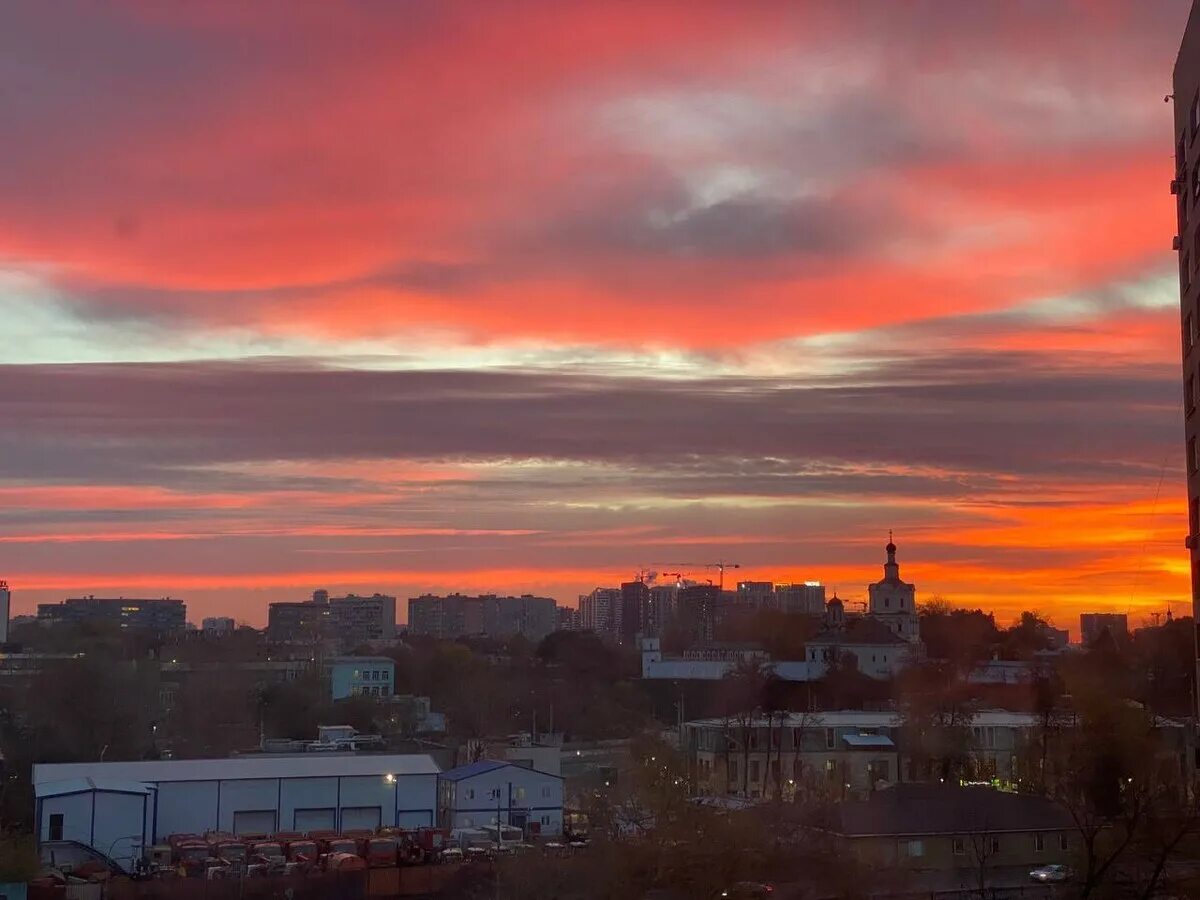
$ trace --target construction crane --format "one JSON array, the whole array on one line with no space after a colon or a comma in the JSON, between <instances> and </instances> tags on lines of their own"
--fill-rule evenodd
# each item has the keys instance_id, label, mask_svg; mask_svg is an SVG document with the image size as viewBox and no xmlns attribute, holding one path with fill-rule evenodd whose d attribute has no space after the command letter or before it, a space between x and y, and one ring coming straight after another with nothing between
<instances>
[{"instance_id":1,"label":"construction crane","mask_svg":"<svg viewBox=\"0 0 1200 900\"><path fill-rule=\"evenodd\" d=\"M667 565L693 569L698 568L717 569L719 572L719 589L723 591L723 583L724 573L727 568L732 569L737 569L741 567L740 564L724 561L718 561L710 563L694 563L690 562L665 564Z\"/></svg>"},{"instance_id":2,"label":"construction crane","mask_svg":"<svg viewBox=\"0 0 1200 900\"><path fill-rule=\"evenodd\" d=\"M654 582L658 577L658 573L645 567L640 567L634 574L635 581L649 584Z\"/></svg>"}]
</instances>

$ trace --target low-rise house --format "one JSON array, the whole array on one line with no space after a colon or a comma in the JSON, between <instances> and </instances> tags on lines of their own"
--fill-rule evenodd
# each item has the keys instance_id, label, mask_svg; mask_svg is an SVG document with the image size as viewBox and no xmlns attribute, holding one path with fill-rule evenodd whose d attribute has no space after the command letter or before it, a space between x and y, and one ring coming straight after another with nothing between
<instances>
[{"instance_id":1,"label":"low-rise house","mask_svg":"<svg viewBox=\"0 0 1200 900\"><path fill-rule=\"evenodd\" d=\"M896 781L899 776L899 755L891 733L894 727L877 724L880 713L871 717L872 724L857 724L844 713L786 714L782 716L701 720L684 724L684 746L699 793L706 795L739 795L751 798L792 797L801 784L815 780L827 783L829 794L840 797L860 795Z\"/></svg>"},{"instance_id":2,"label":"low-rise house","mask_svg":"<svg viewBox=\"0 0 1200 900\"><path fill-rule=\"evenodd\" d=\"M438 821L442 827L454 829L490 826L498 823L545 835L558 835L562 833L563 815L563 782L561 777L523 767L510 762L494 760L480 760L442 773L438 778Z\"/></svg>"},{"instance_id":3,"label":"low-rise house","mask_svg":"<svg viewBox=\"0 0 1200 900\"><path fill-rule=\"evenodd\" d=\"M1040 796L1006 792L987 787L932 784L906 784L875 792L863 800L849 800L836 804L830 830L864 865L922 870L959 871L963 884L979 884L981 872L994 868L1071 864L1082 846L1070 814L1063 806Z\"/></svg>"},{"instance_id":4,"label":"low-rise house","mask_svg":"<svg viewBox=\"0 0 1200 900\"><path fill-rule=\"evenodd\" d=\"M777 775L785 797L800 780L816 775L828 781L837 796L855 795L883 783L919 781L924 776L912 763L910 748L905 747L900 714L893 711L838 710L831 711L693 720L684 724L682 745L701 792L711 794L745 793L751 797L774 795ZM999 710L984 710L974 713L969 722L970 754L979 777L1007 783L1017 780L1019 756L1039 722L1034 714Z\"/></svg>"}]
</instances>

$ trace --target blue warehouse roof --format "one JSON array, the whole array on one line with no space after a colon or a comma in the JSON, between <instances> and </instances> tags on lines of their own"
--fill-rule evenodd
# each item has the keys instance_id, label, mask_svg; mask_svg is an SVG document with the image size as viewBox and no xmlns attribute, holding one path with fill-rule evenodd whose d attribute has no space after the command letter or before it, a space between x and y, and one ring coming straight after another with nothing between
<instances>
[{"instance_id":1,"label":"blue warehouse roof","mask_svg":"<svg viewBox=\"0 0 1200 900\"><path fill-rule=\"evenodd\" d=\"M513 764L509 762L492 760L481 760L442 772L438 777L443 780L457 781L472 777L502 768Z\"/></svg>"},{"instance_id":2,"label":"blue warehouse roof","mask_svg":"<svg viewBox=\"0 0 1200 900\"><path fill-rule=\"evenodd\" d=\"M512 761L494 760L481 760L442 772L439 776L439 780L445 780L454 782L466 779L503 768L515 768L547 778L555 778L562 781L562 776L547 773Z\"/></svg>"}]
</instances>

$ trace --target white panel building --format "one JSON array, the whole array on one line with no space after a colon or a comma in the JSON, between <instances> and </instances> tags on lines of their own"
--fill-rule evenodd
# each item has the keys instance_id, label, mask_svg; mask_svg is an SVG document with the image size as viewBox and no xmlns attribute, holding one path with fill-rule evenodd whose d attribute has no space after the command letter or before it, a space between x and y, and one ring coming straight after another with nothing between
<instances>
[{"instance_id":1,"label":"white panel building","mask_svg":"<svg viewBox=\"0 0 1200 900\"><path fill-rule=\"evenodd\" d=\"M543 835L561 835L563 820L563 781L561 777L498 760L482 760L441 773L438 779L439 824L445 828L477 828L498 823L537 832Z\"/></svg>"},{"instance_id":2,"label":"white panel building","mask_svg":"<svg viewBox=\"0 0 1200 900\"><path fill-rule=\"evenodd\" d=\"M35 826L40 841L76 840L118 859L139 855L142 846L163 841L171 834L216 831L250 834L323 829L345 830L396 825L407 827L435 824L439 767L428 755L360 755L327 753L290 756L251 756L222 759L52 764L40 764L32 767L36 799ZM109 852L115 841L122 852Z\"/></svg>"}]
</instances>

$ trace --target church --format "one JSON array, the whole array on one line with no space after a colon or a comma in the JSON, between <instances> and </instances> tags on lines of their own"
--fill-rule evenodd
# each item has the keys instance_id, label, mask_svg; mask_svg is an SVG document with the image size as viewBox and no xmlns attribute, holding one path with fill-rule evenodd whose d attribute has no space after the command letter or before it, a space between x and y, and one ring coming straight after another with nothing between
<instances>
[{"instance_id":1,"label":"church","mask_svg":"<svg viewBox=\"0 0 1200 900\"><path fill-rule=\"evenodd\" d=\"M903 581L899 574L899 565L896 560L897 548L889 532L889 542L886 546L887 561L884 565L884 576L882 580L869 585L869 615L903 640L910 643L916 643L920 641L919 624L915 596L915 585Z\"/></svg>"},{"instance_id":2,"label":"church","mask_svg":"<svg viewBox=\"0 0 1200 900\"><path fill-rule=\"evenodd\" d=\"M805 644L811 678L821 677L833 661L853 657L853 665L862 673L877 679L889 679L922 653L914 585L901 581L896 556L897 547L889 534L883 579L868 586L869 602L865 615L847 616L843 601L835 595L827 604L825 623L821 631Z\"/></svg>"}]
</instances>

